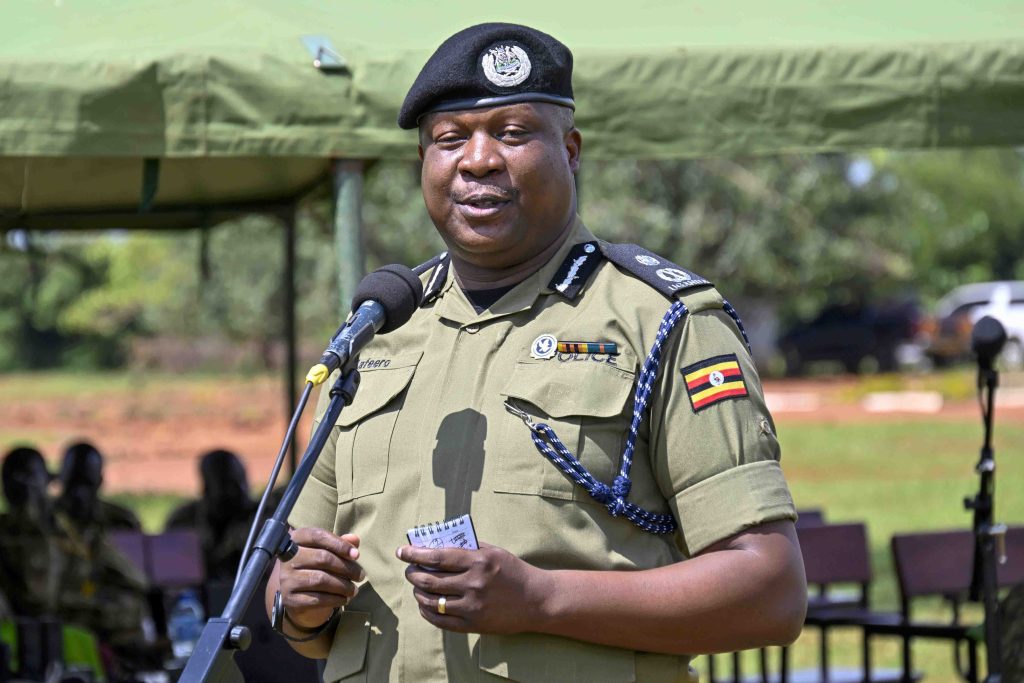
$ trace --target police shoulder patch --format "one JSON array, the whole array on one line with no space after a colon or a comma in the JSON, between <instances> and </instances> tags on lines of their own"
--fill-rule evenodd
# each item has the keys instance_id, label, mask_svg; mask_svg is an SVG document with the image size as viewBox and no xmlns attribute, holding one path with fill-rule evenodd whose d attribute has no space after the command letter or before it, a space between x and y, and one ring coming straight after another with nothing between
<instances>
[{"instance_id":1,"label":"police shoulder patch","mask_svg":"<svg viewBox=\"0 0 1024 683\"><path fill-rule=\"evenodd\" d=\"M600 247L605 256L622 269L640 279L673 301L679 293L689 289L712 284L709 280L637 245L631 244L616 244L601 242Z\"/></svg>"},{"instance_id":2,"label":"police shoulder patch","mask_svg":"<svg viewBox=\"0 0 1024 683\"><path fill-rule=\"evenodd\" d=\"M681 369L690 402L695 413L716 403L726 400L747 397L748 393L742 371L736 354L727 354L709 358Z\"/></svg>"}]
</instances>

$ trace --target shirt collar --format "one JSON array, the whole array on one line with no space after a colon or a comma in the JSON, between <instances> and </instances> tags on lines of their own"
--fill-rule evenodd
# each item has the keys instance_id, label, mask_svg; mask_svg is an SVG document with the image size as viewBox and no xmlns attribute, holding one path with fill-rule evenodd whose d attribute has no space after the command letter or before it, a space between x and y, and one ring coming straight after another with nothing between
<instances>
[{"instance_id":1,"label":"shirt collar","mask_svg":"<svg viewBox=\"0 0 1024 683\"><path fill-rule=\"evenodd\" d=\"M461 325L482 322L514 314L531 308L540 295L557 293L552 285L552 281L562 268L573 249L582 243L597 241L577 215L573 220L569 236L555 254L537 271L518 284L490 308L478 314L455 281L451 267L433 310L438 317L448 319Z\"/></svg>"}]
</instances>

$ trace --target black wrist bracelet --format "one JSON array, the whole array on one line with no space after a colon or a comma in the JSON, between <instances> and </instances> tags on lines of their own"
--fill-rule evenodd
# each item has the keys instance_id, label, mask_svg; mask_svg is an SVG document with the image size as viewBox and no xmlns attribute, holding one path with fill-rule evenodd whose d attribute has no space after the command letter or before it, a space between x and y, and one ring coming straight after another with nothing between
<instances>
[{"instance_id":1,"label":"black wrist bracelet","mask_svg":"<svg viewBox=\"0 0 1024 683\"><path fill-rule=\"evenodd\" d=\"M271 617L271 627L289 641L298 643L309 642L320 636L336 619L340 610L336 607L326 621L317 627L310 629L297 624L288 616L284 607L281 592L277 591L274 598ZM292 636L284 631L284 626L286 620L292 627L307 635L300 637Z\"/></svg>"}]
</instances>

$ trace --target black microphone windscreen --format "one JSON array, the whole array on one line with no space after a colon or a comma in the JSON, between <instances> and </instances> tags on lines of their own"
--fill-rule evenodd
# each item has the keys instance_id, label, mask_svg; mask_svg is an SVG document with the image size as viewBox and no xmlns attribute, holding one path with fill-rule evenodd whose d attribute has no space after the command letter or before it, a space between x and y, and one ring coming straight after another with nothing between
<instances>
[{"instance_id":1,"label":"black microphone windscreen","mask_svg":"<svg viewBox=\"0 0 1024 683\"><path fill-rule=\"evenodd\" d=\"M386 312L386 320L379 333L383 334L394 330L407 322L420 304L423 294L421 281L410 268L397 264L390 264L377 269L362 279L358 286L352 302L352 311L368 300L379 302Z\"/></svg>"},{"instance_id":2,"label":"black microphone windscreen","mask_svg":"<svg viewBox=\"0 0 1024 683\"><path fill-rule=\"evenodd\" d=\"M1007 336L1005 329L998 320L990 316L984 316L975 323L972 333L972 349L981 363L990 366L992 361L999 353L1006 342Z\"/></svg>"}]
</instances>

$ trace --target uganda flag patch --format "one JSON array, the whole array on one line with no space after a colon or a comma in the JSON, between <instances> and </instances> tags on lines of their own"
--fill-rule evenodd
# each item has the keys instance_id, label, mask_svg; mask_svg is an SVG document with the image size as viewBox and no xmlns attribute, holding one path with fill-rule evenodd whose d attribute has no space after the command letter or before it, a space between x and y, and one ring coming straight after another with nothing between
<instances>
[{"instance_id":1,"label":"uganda flag patch","mask_svg":"<svg viewBox=\"0 0 1024 683\"><path fill-rule=\"evenodd\" d=\"M681 369L693 410L697 412L709 406L724 400L743 397L748 395L742 372L735 353L710 358Z\"/></svg>"}]
</instances>

